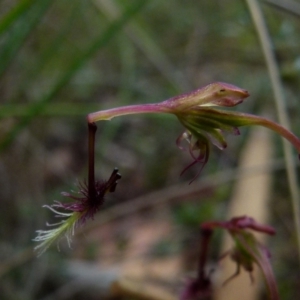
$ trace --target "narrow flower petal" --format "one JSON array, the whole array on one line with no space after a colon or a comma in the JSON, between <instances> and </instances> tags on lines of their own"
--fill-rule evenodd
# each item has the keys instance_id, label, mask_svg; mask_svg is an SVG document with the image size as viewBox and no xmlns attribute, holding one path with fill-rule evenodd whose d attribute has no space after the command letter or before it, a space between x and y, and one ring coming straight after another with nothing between
<instances>
[{"instance_id":1,"label":"narrow flower petal","mask_svg":"<svg viewBox=\"0 0 300 300\"><path fill-rule=\"evenodd\" d=\"M188 145L189 143L190 145L192 136L190 132L184 131L176 140L176 144L179 149L186 152L187 148L182 146L182 141L187 141Z\"/></svg>"},{"instance_id":2,"label":"narrow flower petal","mask_svg":"<svg viewBox=\"0 0 300 300\"><path fill-rule=\"evenodd\" d=\"M278 124L273 121L266 118L250 114L228 111L218 109L204 108L201 109L195 109L193 113L196 111L199 116L204 116L208 118L211 118L215 120L230 126L236 127L247 126L253 126L253 125L266 127L266 128L270 129L280 135L291 143L295 147L300 155L300 139L290 131L285 128L279 124Z\"/></svg>"},{"instance_id":3,"label":"narrow flower petal","mask_svg":"<svg viewBox=\"0 0 300 300\"><path fill-rule=\"evenodd\" d=\"M209 158L209 144L206 137L202 136L201 137L201 133L197 133L197 139L193 141L193 137L191 134L190 139L187 139L189 143L189 152L192 158L193 158L193 162L183 169L180 175L182 175L190 168L196 164L200 164L201 165L199 170L195 176L190 182L190 184L196 179L206 164Z\"/></svg>"},{"instance_id":4,"label":"narrow flower petal","mask_svg":"<svg viewBox=\"0 0 300 300\"><path fill-rule=\"evenodd\" d=\"M191 109L176 113L177 118L192 136L190 139L199 139L202 143L206 138L206 144L211 143L223 151L227 146L226 139L225 141L224 133L230 133L235 135L239 135L239 127L256 125L265 127L272 130L291 142L300 155L300 139L291 132L280 125L268 119L254 115L236 112L227 111L213 108L203 107L193 107ZM195 164L195 162L187 167L188 168Z\"/></svg>"}]
</instances>

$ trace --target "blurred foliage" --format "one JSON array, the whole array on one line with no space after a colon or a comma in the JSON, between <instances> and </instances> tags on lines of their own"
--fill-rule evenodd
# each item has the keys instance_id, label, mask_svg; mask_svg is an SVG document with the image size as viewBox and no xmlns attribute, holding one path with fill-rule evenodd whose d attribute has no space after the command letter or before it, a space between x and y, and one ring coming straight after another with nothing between
<instances>
[{"instance_id":1,"label":"blurred foliage","mask_svg":"<svg viewBox=\"0 0 300 300\"><path fill-rule=\"evenodd\" d=\"M247 7L243 1L226 0L196 1L89 0L85 1L75 0L2 0L0 4L0 151L0 216L2 224L0 231L0 269L3 277L0 284L1 299L39 299L55 288L49 276L58 273L49 266L64 261L64 253L57 256L55 247L37 261L30 253L35 230L43 226L47 217L40 206L60 197L60 191L73 189L77 179L84 179L87 170L86 127L85 118L88 112L126 104L157 102L215 81L229 82L249 90L252 96L237 110L255 113L267 110L269 117L275 118L273 98L263 56ZM183 129L176 121L168 116L137 116L118 119L99 125L97 145L96 170L99 177L104 177L117 165L123 177L109 207L138 196L192 178L198 170L189 171L183 177L179 177L180 172L190 161L190 156L176 148L175 140ZM300 73L300 17L276 6L261 2L285 83L289 111L294 132L300 136L299 99ZM297 265L292 230L290 204L284 200L287 196L285 175L278 171L275 180L282 188L273 198L281 209L273 208L277 227L291 243L274 242L275 266L283 299L294 299L299 287L299 273L293 266ZM201 195L196 195L191 201L175 203L174 227L185 229L206 218L223 216L230 191L224 192L222 185L211 192L214 197L200 200ZM236 167L239 152L247 135L243 130L241 137L228 137L230 146L222 153L215 151L201 176ZM169 246L162 242L159 253L168 253ZM281 146L276 139L276 154L281 157Z\"/></svg>"}]
</instances>

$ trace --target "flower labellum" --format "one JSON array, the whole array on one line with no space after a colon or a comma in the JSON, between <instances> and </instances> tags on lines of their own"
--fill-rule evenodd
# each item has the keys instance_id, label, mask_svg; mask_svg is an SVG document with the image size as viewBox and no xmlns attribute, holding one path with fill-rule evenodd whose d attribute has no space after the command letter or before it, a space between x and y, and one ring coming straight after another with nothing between
<instances>
[{"instance_id":1,"label":"flower labellum","mask_svg":"<svg viewBox=\"0 0 300 300\"><path fill-rule=\"evenodd\" d=\"M114 192L116 188L118 181L121 177L116 167L107 181L96 181L94 185L95 195L91 196L87 184L79 184L79 189L78 196L75 196L69 193L63 192L62 195L75 200L75 202L67 203L63 203L56 201L55 204L50 205L43 205L54 213L56 218L63 218L63 220L53 224L46 224L50 227L54 227L53 229L45 230L37 230L37 235L33 241L40 243L35 248L39 255L45 252L53 242L65 235L70 247L71 239L77 226L82 225L89 219L93 219L96 212L98 212L104 201L104 196L109 192Z\"/></svg>"}]
</instances>

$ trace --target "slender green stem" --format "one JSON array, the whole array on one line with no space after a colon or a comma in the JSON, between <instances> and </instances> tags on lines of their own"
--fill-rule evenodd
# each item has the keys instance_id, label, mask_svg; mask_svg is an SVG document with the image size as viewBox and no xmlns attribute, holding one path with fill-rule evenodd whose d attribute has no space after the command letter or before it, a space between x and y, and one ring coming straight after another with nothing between
<instances>
[{"instance_id":1,"label":"slender green stem","mask_svg":"<svg viewBox=\"0 0 300 300\"><path fill-rule=\"evenodd\" d=\"M264 54L270 78L273 90L278 117L281 124L289 130L289 123L288 116L286 111L283 88L278 67L268 31L259 5L257 0L246 0L257 31ZM284 142L284 150L289 186L291 194L297 240L299 260L300 260L300 197L297 185L297 180L296 169L292 154L292 148L288 143Z\"/></svg>"}]
</instances>

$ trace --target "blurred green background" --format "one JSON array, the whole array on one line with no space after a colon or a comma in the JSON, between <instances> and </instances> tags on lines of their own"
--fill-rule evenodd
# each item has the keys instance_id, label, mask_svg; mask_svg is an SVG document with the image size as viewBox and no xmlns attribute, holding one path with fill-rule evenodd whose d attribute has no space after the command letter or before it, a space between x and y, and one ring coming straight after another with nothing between
<instances>
[{"instance_id":1,"label":"blurred green background","mask_svg":"<svg viewBox=\"0 0 300 300\"><path fill-rule=\"evenodd\" d=\"M87 172L87 131L86 116L89 112L129 104L158 102L216 81L228 82L248 90L252 96L236 110L260 114L267 110L268 117L276 120L273 95L261 47L245 1L223 0L200 1L120 0L30 0L16 1L1 0L0 5L0 113L0 294L1 299L103 299L96 292L82 295L83 291L67 285L66 262L78 260L104 263L100 252L103 242L98 236L87 238L84 231L93 226L101 230L101 221L97 219L79 234L71 250L62 244L60 253L54 245L46 254L37 259L33 253L35 230L45 228L46 220L51 221L51 214L41 206L62 199L60 192L74 190L77 180L85 180ZM182 278L195 267L186 249L197 237L197 228L202 220L223 219L230 194L231 182L201 189L196 193L190 195L188 183L198 171L196 167L180 177L180 172L192 160L187 153L178 151L175 141L184 128L172 117L146 115L119 118L98 124L96 166L97 178L106 178L116 165L123 176L115 193L108 198L105 208L116 213L109 216L103 231L108 231L106 239L118 246L118 251L110 255L109 260L113 262L126 260L122 253L127 246L129 238L126 234L140 222L139 217L152 221L160 218L169 222L171 228L168 240L163 240L148 250L149 254L164 257L175 254L186 255L186 269L182 269ZM300 15L288 8L285 1L260 1L272 40L285 89L288 110L293 132L300 136L299 100L300 72ZM294 299L300 290L299 269L291 208L284 167L280 167L273 171L276 188L272 201L279 205L272 207L273 225L282 232L273 246L277 261L275 270L282 299ZM213 150L209 162L199 178L192 185L196 185L208 176L224 170L236 168L239 154L247 137L247 130L242 128L240 137L228 137L229 147L226 151ZM153 194L155 204L146 203L135 211L135 203L130 200ZM177 198L168 187L186 184L187 197ZM282 146L279 138L274 136L274 147L279 162L282 158ZM127 225L120 232L116 219L122 219ZM288 245L281 242L283 236L292 241ZM54 294L65 287L67 293ZM112 209L121 206L125 211ZM115 222L115 228L108 227Z\"/></svg>"}]
</instances>

